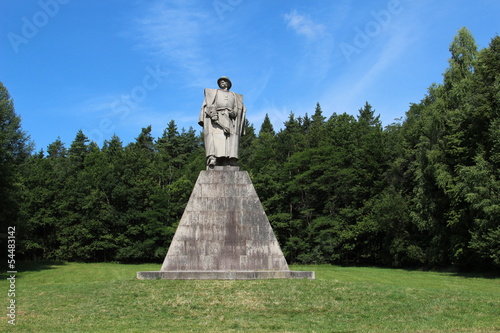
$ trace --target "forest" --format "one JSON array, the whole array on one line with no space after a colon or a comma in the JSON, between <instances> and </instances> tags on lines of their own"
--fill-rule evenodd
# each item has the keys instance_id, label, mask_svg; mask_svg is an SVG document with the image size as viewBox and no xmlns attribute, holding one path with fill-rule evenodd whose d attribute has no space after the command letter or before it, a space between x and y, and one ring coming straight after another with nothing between
<instances>
[{"instance_id":1,"label":"forest","mask_svg":"<svg viewBox=\"0 0 500 333\"><path fill-rule=\"evenodd\" d=\"M470 31L462 27L451 42L448 67L444 70L441 83L432 83L420 102L411 103L402 119L383 127L374 107L367 102L356 113L328 114L313 100L310 114L291 113L281 129L275 131L268 115L258 128L246 121L246 133L240 144L240 169L248 171L288 262L302 264L368 265L390 267L449 268L495 270L500 268L500 36L494 36L487 47L479 50ZM124 144L116 134L99 147L80 130L68 146L58 138L45 149L34 153L28 133L24 131L7 88L0 82L0 220L4 236L9 225L16 225L16 259L92 262L162 262L200 171L206 169L202 136L193 129L178 129L173 119L160 137L151 136L151 126L142 129L133 143Z\"/></svg>"}]
</instances>

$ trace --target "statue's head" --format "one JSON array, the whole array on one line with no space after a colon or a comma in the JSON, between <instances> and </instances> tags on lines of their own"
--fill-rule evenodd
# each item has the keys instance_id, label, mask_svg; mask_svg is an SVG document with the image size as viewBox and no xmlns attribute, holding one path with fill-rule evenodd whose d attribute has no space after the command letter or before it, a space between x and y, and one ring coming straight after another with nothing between
<instances>
[{"instance_id":1,"label":"statue's head","mask_svg":"<svg viewBox=\"0 0 500 333\"><path fill-rule=\"evenodd\" d=\"M223 77L220 77L217 81L219 88L220 88L222 89L221 84L223 80L224 82L225 80L226 84L228 90L231 89L232 85L232 84L229 78L225 76L221 76Z\"/></svg>"}]
</instances>

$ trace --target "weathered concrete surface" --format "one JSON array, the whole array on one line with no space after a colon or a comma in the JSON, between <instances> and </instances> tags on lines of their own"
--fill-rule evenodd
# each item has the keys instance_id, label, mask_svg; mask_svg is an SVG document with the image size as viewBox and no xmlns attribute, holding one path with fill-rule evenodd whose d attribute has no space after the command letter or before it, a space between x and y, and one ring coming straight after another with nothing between
<instances>
[{"instance_id":1,"label":"weathered concrete surface","mask_svg":"<svg viewBox=\"0 0 500 333\"><path fill-rule=\"evenodd\" d=\"M201 171L185 210L160 271L219 271L234 270L238 271L251 270L288 270L288 266L267 218L247 172L243 171Z\"/></svg>"},{"instance_id":2,"label":"weathered concrete surface","mask_svg":"<svg viewBox=\"0 0 500 333\"><path fill-rule=\"evenodd\" d=\"M240 280L265 279L314 279L315 275L314 272L304 271L292 271L286 270L288 271L163 271L137 272L137 279L179 279L184 280L199 279Z\"/></svg>"},{"instance_id":3,"label":"weathered concrete surface","mask_svg":"<svg viewBox=\"0 0 500 333\"><path fill-rule=\"evenodd\" d=\"M248 279L271 278L314 278L314 272L291 272L278 243L247 171L238 171L238 167L225 167L201 172L196 183L162 266L160 272L138 272L137 277L143 279Z\"/></svg>"}]
</instances>

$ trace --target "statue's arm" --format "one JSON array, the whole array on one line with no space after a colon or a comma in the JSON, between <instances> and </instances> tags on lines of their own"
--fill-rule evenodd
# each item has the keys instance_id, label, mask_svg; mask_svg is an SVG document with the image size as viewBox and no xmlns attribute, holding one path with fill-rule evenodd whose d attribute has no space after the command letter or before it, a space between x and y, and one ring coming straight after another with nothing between
<instances>
[{"instance_id":1,"label":"statue's arm","mask_svg":"<svg viewBox=\"0 0 500 333\"><path fill-rule=\"evenodd\" d=\"M207 98L205 98L202 104L199 116L199 119L198 124L203 127L204 125L205 117L206 99Z\"/></svg>"},{"instance_id":2,"label":"statue's arm","mask_svg":"<svg viewBox=\"0 0 500 333\"><path fill-rule=\"evenodd\" d=\"M199 123L202 127L206 117L210 118L215 121L218 119L217 113L213 104L217 90L216 89L212 89L206 88L204 91L204 100L201 109L199 119Z\"/></svg>"}]
</instances>

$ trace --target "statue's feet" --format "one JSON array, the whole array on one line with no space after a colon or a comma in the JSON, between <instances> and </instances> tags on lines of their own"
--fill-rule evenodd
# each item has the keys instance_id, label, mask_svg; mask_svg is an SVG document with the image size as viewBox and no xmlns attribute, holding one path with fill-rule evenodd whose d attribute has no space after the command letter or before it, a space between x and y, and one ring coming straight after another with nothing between
<instances>
[{"instance_id":1,"label":"statue's feet","mask_svg":"<svg viewBox=\"0 0 500 333\"><path fill-rule=\"evenodd\" d=\"M209 156L207 159L207 165L209 169L213 169L215 167L216 161L216 157L214 156Z\"/></svg>"}]
</instances>

